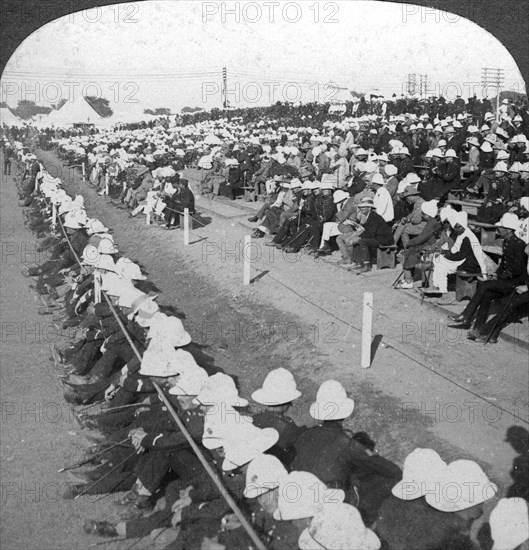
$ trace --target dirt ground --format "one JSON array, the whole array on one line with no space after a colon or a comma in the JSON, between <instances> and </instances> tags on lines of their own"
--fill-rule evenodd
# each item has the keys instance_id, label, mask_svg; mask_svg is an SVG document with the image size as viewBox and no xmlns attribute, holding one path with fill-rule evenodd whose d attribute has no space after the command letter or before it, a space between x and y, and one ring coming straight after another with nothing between
<instances>
[{"instance_id":1,"label":"dirt ground","mask_svg":"<svg viewBox=\"0 0 529 550\"><path fill-rule=\"evenodd\" d=\"M376 441L379 452L402 465L404 456L415 447L434 447L446 461L467 457L478 461L503 493L511 483L509 472L516 453L504 440L506 431L512 424L526 427L529 420L528 350L505 341L487 347L467 342L464 332L448 327L445 314L389 287L397 272L380 270L361 277L302 255L287 256L257 240L251 247L253 284L242 286L243 237L250 232L244 220L249 214L224 203L197 202L211 224L193 228L190 245L185 247L181 230L167 231L157 225L146 226L144 217L130 219L128 211L118 209L70 170L63 170L65 187L70 194L83 193L88 214L99 218L111 229L122 252L141 264L162 293L158 302L173 305L186 315L185 325L204 352L203 359L237 377L243 396L248 396L260 384L268 371L281 365L291 369L303 393L292 414L298 423L312 423L307 411L321 381L334 377L342 382L357 404L347 427L355 431L365 431ZM2 548L85 548L98 539L81 534L82 519L112 517L112 497L65 501L60 497L65 482L56 469L80 457L85 441L63 400L53 364L48 361L48 344L65 338L50 330L51 319L37 315L37 302L20 272L21 266L32 261L32 235L25 230L12 179L2 182L1 226L3 251L1 299L2 321L2 367L1 371L2 427ZM362 297L367 290L374 293L373 332L377 344L371 369L360 369ZM61 166L52 152L38 154L52 174ZM29 331L38 326L36 336Z\"/></svg>"}]
</instances>

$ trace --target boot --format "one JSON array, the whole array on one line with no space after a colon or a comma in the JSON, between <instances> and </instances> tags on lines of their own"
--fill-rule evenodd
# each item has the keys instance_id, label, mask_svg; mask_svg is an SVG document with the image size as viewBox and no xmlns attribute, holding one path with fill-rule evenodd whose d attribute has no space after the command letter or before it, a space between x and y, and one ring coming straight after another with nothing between
<instances>
[{"instance_id":1,"label":"boot","mask_svg":"<svg viewBox=\"0 0 529 550\"><path fill-rule=\"evenodd\" d=\"M103 537L114 537L118 536L115 525L109 522L105 521L97 521L88 519L84 522L84 526L83 526L85 533L97 535Z\"/></svg>"}]
</instances>

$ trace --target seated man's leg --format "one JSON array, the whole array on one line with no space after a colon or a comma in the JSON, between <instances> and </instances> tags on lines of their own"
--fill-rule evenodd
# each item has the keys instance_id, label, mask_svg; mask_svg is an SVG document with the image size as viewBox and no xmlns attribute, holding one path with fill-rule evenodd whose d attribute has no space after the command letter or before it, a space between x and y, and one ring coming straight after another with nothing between
<instances>
[{"instance_id":1,"label":"seated man's leg","mask_svg":"<svg viewBox=\"0 0 529 550\"><path fill-rule=\"evenodd\" d=\"M344 235L339 235L336 240L338 246L342 256L343 263L352 263L352 248L347 245Z\"/></svg>"},{"instance_id":2,"label":"seated man's leg","mask_svg":"<svg viewBox=\"0 0 529 550\"><path fill-rule=\"evenodd\" d=\"M328 247L328 242L331 237L339 235L340 231L338 229L338 223L334 222L327 222L323 224L322 236L320 243L320 249L327 245Z\"/></svg>"},{"instance_id":3,"label":"seated man's leg","mask_svg":"<svg viewBox=\"0 0 529 550\"><path fill-rule=\"evenodd\" d=\"M514 316L516 318L521 318L517 315L527 316L529 312L529 292L525 292L521 294L516 294L510 298L510 301L506 303L509 298L506 297L502 300L500 313L492 318L482 330L482 334L486 335L490 333L490 340L496 342L502 330L510 323Z\"/></svg>"},{"instance_id":4,"label":"seated man's leg","mask_svg":"<svg viewBox=\"0 0 529 550\"><path fill-rule=\"evenodd\" d=\"M486 322L488 318L491 304L494 301L509 293L512 289L512 287L503 286L503 287L498 286L490 288L483 294L476 312L476 318L473 329L475 333L482 334Z\"/></svg>"},{"instance_id":5,"label":"seated man's leg","mask_svg":"<svg viewBox=\"0 0 529 550\"><path fill-rule=\"evenodd\" d=\"M273 244L285 244L284 241L289 238L295 228L297 228L297 219L295 218L293 219L287 220L284 224L280 226L279 230L272 240Z\"/></svg>"},{"instance_id":6,"label":"seated man's leg","mask_svg":"<svg viewBox=\"0 0 529 550\"><path fill-rule=\"evenodd\" d=\"M268 203L265 203L260 209L255 216L256 217L259 219L262 219L266 214L270 208L272 206Z\"/></svg>"},{"instance_id":7,"label":"seated man's leg","mask_svg":"<svg viewBox=\"0 0 529 550\"><path fill-rule=\"evenodd\" d=\"M170 468L171 459L169 451L155 451L148 452L141 456L136 469L138 476L136 486L140 488L137 493L147 495L153 495L159 488L163 479L168 472Z\"/></svg>"},{"instance_id":8,"label":"seated man's leg","mask_svg":"<svg viewBox=\"0 0 529 550\"><path fill-rule=\"evenodd\" d=\"M407 248L411 237L419 235L422 231L426 223L422 222L422 223L414 225L415 224L407 224L401 236L402 244L404 248Z\"/></svg>"},{"instance_id":9,"label":"seated man's leg","mask_svg":"<svg viewBox=\"0 0 529 550\"><path fill-rule=\"evenodd\" d=\"M500 282L500 286L504 286L501 281L493 280L482 281L478 280L476 292L467 305L459 317L463 319L468 322L472 321L481 302L485 293L490 289L493 289L497 287Z\"/></svg>"}]
</instances>

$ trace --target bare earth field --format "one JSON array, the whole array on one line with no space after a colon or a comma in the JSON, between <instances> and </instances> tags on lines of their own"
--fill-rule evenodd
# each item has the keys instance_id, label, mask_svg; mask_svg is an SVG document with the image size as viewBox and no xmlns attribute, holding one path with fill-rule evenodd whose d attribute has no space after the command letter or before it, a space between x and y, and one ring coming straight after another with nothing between
<instances>
[{"instance_id":1,"label":"bare earth field","mask_svg":"<svg viewBox=\"0 0 529 550\"><path fill-rule=\"evenodd\" d=\"M445 313L389 287L399 271L374 271L362 277L303 255L285 255L257 240L252 248L252 285L242 286L242 261L244 235L251 233L245 221L252 209L198 199L197 206L212 223L193 229L190 246L185 247L181 230L168 231L156 225L146 226L144 218L130 219L128 211L118 209L70 170L63 180L69 194L83 193L87 212L112 228L121 251L142 265L161 292L158 302L173 305L186 315L185 326L204 351L204 359L237 377L243 396L248 396L262 381L268 371L281 365L291 369L303 393L292 414L299 423L311 423L307 410L321 381L332 377L341 381L357 404L347 427L355 431L366 431L377 443L378 451L401 465L407 453L418 446L435 448L446 461L467 457L478 461L503 493L511 483L509 472L516 453L504 439L509 426L529 424L529 366L527 348L505 340L486 346L467 342L465 332L448 327ZM33 237L25 228L12 177L3 180L1 199L2 271L0 304L2 317L1 368L1 549L86 548L98 539L81 534L83 517L113 517L112 497L82 498L74 502L60 498L68 480L56 472L60 467L79 458L86 443L62 397L55 367L48 360L48 344L68 342L51 324L51 318L38 315L36 294L28 288L32 281L19 274L24 264L35 261ZM371 369L360 369L362 297L367 290L374 293L373 330L377 344ZM39 156L55 175L60 164L53 152L40 152ZM510 334L528 342L527 324L510 328ZM127 548L130 542L108 545L113 548Z\"/></svg>"}]
</instances>

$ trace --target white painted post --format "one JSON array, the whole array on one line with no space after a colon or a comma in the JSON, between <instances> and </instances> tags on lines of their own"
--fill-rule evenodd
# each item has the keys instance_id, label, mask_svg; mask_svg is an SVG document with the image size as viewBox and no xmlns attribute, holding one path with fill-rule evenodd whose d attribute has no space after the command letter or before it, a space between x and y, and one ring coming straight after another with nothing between
<instances>
[{"instance_id":1,"label":"white painted post","mask_svg":"<svg viewBox=\"0 0 529 550\"><path fill-rule=\"evenodd\" d=\"M84 161L83 160L82 167L82 171L83 181L86 181L86 165Z\"/></svg>"},{"instance_id":2,"label":"white painted post","mask_svg":"<svg viewBox=\"0 0 529 550\"><path fill-rule=\"evenodd\" d=\"M94 302L97 304L101 303L101 286L100 273L97 269L94 272Z\"/></svg>"},{"instance_id":3,"label":"white painted post","mask_svg":"<svg viewBox=\"0 0 529 550\"><path fill-rule=\"evenodd\" d=\"M243 252L243 285L246 286L250 285L251 271L250 255L251 249L251 236L246 234L245 238L245 242Z\"/></svg>"},{"instance_id":4,"label":"white painted post","mask_svg":"<svg viewBox=\"0 0 529 550\"><path fill-rule=\"evenodd\" d=\"M151 223L151 213L149 210L146 214L146 225L150 225Z\"/></svg>"},{"instance_id":5,"label":"white painted post","mask_svg":"<svg viewBox=\"0 0 529 550\"><path fill-rule=\"evenodd\" d=\"M190 219L189 214L189 210L188 208L184 208L184 246L188 246L189 244L189 225Z\"/></svg>"},{"instance_id":6,"label":"white painted post","mask_svg":"<svg viewBox=\"0 0 529 550\"><path fill-rule=\"evenodd\" d=\"M52 228L54 229L56 228L57 220L57 206L55 202L52 202Z\"/></svg>"},{"instance_id":7,"label":"white painted post","mask_svg":"<svg viewBox=\"0 0 529 550\"><path fill-rule=\"evenodd\" d=\"M363 307L362 330L361 359L361 368L369 368L371 365L371 355L372 333L372 319L373 295L370 291L363 294Z\"/></svg>"},{"instance_id":8,"label":"white painted post","mask_svg":"<svg viewBox=\"0 0 529 550\"><path fill-rule=\"evenodd\" d=\"M106 173L105 178L105 193L108 197L109 193L109 175L110 174Z\"/></svg>"}]
</instances>

